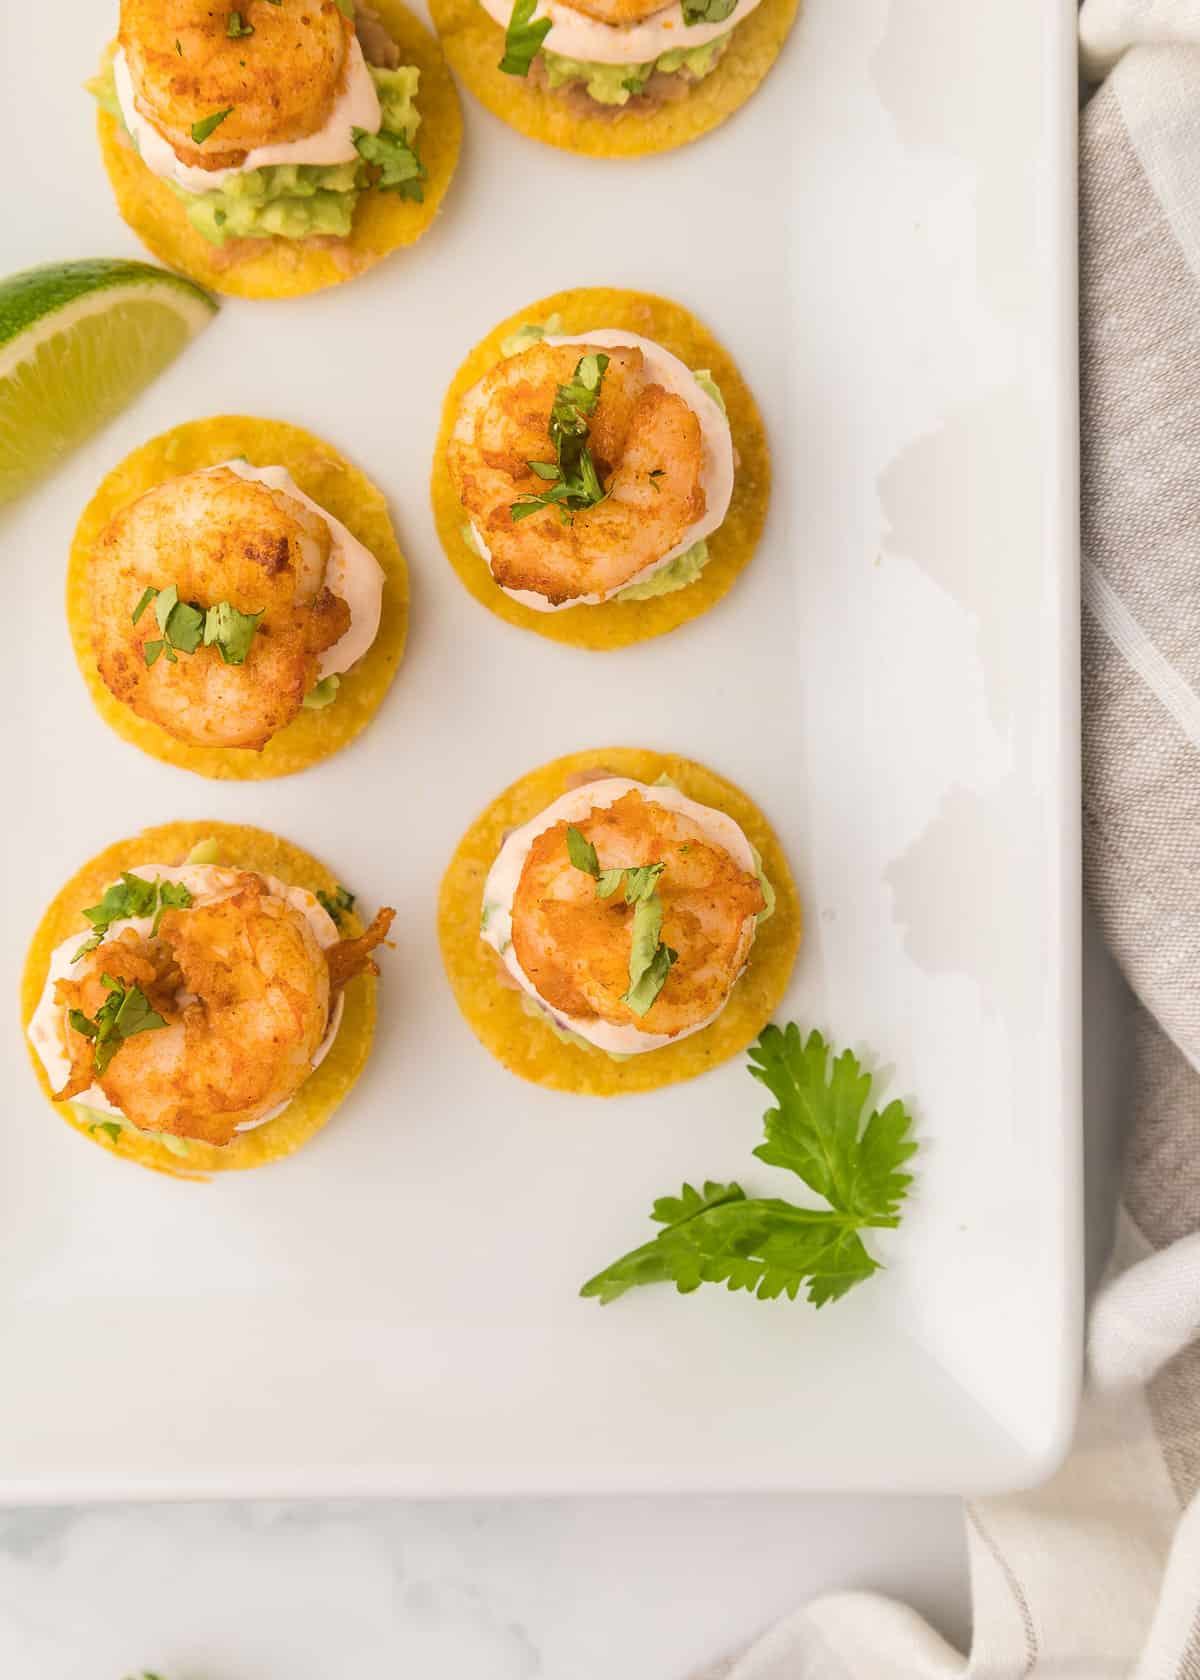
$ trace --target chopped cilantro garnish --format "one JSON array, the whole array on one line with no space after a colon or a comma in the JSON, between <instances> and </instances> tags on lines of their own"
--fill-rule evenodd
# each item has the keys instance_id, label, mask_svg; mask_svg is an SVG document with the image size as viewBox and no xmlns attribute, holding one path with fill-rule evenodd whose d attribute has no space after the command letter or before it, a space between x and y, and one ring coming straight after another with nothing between
<instances>
[{"instance_id":1,"label":"chopped cilantro garnish","mask_svg":"<svg viewBox=\"0 0 1200 1680\"><path fill-rule=\"evenodd\" d=\"M262 613L252 614L242 613L226 600L208 609L180 600L177 587L173 584L162 590L147 588L131 616L136 625L151 599L155 604L155 615L162 636L143 643L143 657L149 669L162 654L172 663L177 663L176 652L192 654L202 645L216 645L225 663L243 664Z\"/></svg>"},{"instance_id":2,"label":"chopped cilantro garnish","mask_svg":"<svg viewBox=\"0 0 1200 1680\"><path fill-rule=\"evenodd\" d=\"M690 27L705 23L719 23L730 17L738 5L738 0L682 0L682 15L685 26Z\"/></svg>"},{"instance_id":3,"label":"chopped cilantro garnish","mask_svg":"<svg viewBox=\"0 0 1200 1680\"><path fill-rule=\"evenodd\" d=\"M232 106L216 112L192 125L190 130L192 138L195 144L200 145L204 143L221 123L231 114L234 109Z\"/></svg>"},{"instance_id":4,"label":"chopped cilantro garnish","mask_svg":"<svg viewBox=\"0 0 1200 1680\"><path fill-rule=\"evenodd\" d=\"M606 496L588 446L588 418L596 408L609 359L606 354L587 354L578 361L571 381L557 387L549 424L549 435L557 453L555 463L530 461L526 464L536 476L554 487L543 493L527 493L509 508L513 523L544 507L556 506L564 523L571 524L573 513L600 503Z\"/></svg>"},{"instance_id":5,"label":"chopped cilantro garnish","mask_svg":"<svg viewBox=\"0 0 1200 1680\"><path fill-rule=\"evenodd\" d=\"M228 14L226 34L230 39L238 39L254 35L254 27L244 19L241 11L233 10Z\"/></svg>"},{"instance_id":6,"label":"chopped cilantro garnish","mask_svg":"<svg viewBox=\"0 0 1200 1680\"><path fill-rule=\"evenodd\" d=\"M99 904L83 910L82 914L92 924L94 932L74 954L72 963L98 946L113 922L138 918L153 917L152 934L156 932L163 908L191 906L192 898L186 887L157 879L152 881L125 871L120 880L106 890Z\"/></svg>"},{"instance_id":7,"label":"chopped cilantro garnish","mask_svg":"<svg viewBox=\"0 0 1200 1680\"><path fill-rule=\"evenodd\" d=\"M635 1015L644 1017L661 991L671 968L678 959L678 953L661 942L663 906L656 887L665 867L663 862L648 865L601 869L594 845L575 826L568 826L566 837L568 856L572 866L595 879L597 897L608 900L623 885L625 903L634 906L629 965L629 987L621 999Z\"/></svg>"},{"instance_id":8,"label":"chopped cilantro garnish","mask_svg":"<svg viewBox=\"0 0 1200 1680\"><path fill-rule=\"evenodd\" d=\"M380 171L375 184L380 191L394 191L404 198L418 203L423 202L425 170L415 150L404 136L388 131L374 133L356 127L351 130L353 144L361 157Z\"/></svg>"},{"instance_id":9,"label":"chopped cilantro garnish","mask_svg":"<svg viewBox=\"0 0 1200 1680\"><path fill-rule=\"evenodd\" d=\"M338 927L342 925L343 914L352 911L355 903L355 896L339 883L331 895L320 889L316 893L317 900Z\"/></svg>"},{"instance_id":10,"label":"chopped cilantro garnish","mask_svg":"<svg viewBox=\"0 0 1200 1680\"><path fill-rule=\"evenodd\" d=\"M207 610L202 637L205 645L217 645L224 663L238 666L244 662L262 613L248 614L242 613L226 600Z\"/></svg>"},{"instance_id":11,"label":"chopped cilantro garnish","mask_svg":"<svg viewBox=\"0 0 1200 1680\"><path fill-rule=\"evenodd\" d=\"M548 17L532 22L538 0L515 0L505 35L505 50L498 67L503 73L527 78L532 62L553 24Z\"/></svg>"},{"instance_id":12,"label":"chopped cilantro garnish","mask_svg":"<svg viewBox=\"0 0 1200 1680\"><path fill-rule=\"evenodd\" d=\"M93 1043L93 1067L98 1076L104 1073L124 1040L145 1031L164 1028L166 1021L150 1007L148 1000L138 985L127 986L106 973L102 978L109 994L92 1019L75 1009L69 1011L68 1019L72 1028Z\"/></svg>"}]
</instances>

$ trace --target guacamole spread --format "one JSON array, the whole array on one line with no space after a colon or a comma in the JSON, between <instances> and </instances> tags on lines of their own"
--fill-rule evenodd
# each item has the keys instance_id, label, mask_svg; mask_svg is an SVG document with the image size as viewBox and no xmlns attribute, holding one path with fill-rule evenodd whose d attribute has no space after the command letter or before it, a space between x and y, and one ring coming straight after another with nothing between
<instances>
[{"instance_id":1,"label":"guacamole spread","mask_svg":"<svg viewBox=\"0 0 1200 1680\"><path fill-rule=\"evenodd\" d=\"M608 64L568 58L543 48L541 55L548 87L553 91L573 82L581 82L590 98L605 106L623 106L634 96L643 92L647 82L656 71L666 74L685 72L691 80L700 81L715 69L730 40L732 31L703 45L690 48L675 48L646 63L624 64Z\"/></svg>"}]
</instances>

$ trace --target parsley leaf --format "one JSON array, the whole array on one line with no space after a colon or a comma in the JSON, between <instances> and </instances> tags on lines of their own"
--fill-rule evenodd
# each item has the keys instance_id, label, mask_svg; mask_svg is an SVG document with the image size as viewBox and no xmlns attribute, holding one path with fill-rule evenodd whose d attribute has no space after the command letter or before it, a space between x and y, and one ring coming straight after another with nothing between
<instances>
[{"instance_id":1,"label":"parsley leaf","mask_svg":"<svg viewBox=\"0 0 1200 1680\"><path fill-rule=\"evenodd\" d=\"M514 522L543 507L557 506L564 523L570 524L572 514L604 501L606 495L588 447L588 417L596 408L609 358L601 353L584 355L578 362L570 382L557 387L549 424L549 435L557 453L555 463L527 461L530 471L554 487L546 493L527 493L510 507L510 516Z\"/></svg>"},{"instance_id":2,"label":"parsley leaf","mask_svg":"<svg viewBox=\"0 0 1200 1680\"><path fill-rule=\"evenodd\" d=\"M690 27L704 23L719 23L730 17L736 9L739 0L682 0L682 13L685 26Z\"/></svg>"},{"instance_id":3,"label":"parsley leaf","mask_svg":"<svg viewBox=\"0 0 1200 1680\"><path fill-rule=\"evenodd\" d=\"M231 106L218 111L203 119L191 125L191 136L195 145L201 145L208 139L215 130L235 109Z\"/></svg>"},{"instance_id":4,"label":"parsley leaf","mask_svg":"<svg viewBox=\"0 0 1200 1680\"><path fill-rule=\"evenodd\" d=\"M244 19L240 11L232 10L228 15L226 33L228 38L235 39L247 37L254 34L254 27Z\"/></svg>"},{"instance_id":5,"label":"parsley leaf","mask_svg":"<svg viewBox=\"0 0 1200 1680\"><path fill-rule=\"evenodd\" d=\"M338 927L342 925L343 913L352 911L356 900L355 896L339 883L331 895L320 889L316 893L317 900Z\"/></svg>"},{"instance_id":6,"label":"parsley leaf","mask_svg":"<svg viewBox=\"0 0 1200 1680\"><path fill-rule=\"evenodd\" d=\"M548 17L532 22L538 0L515 0L505 35L505 50L498 67L503 73L527 78L532 63L553 23Z\"/></svg>"},{"instance_id":7,"label":"parsley leaf","mask_svg":"<svg viewBox=\"0 0 1200 1680\"><path fill-rule=\"evenodd\" d=\"M380 191L395 191L402 198L419 203L423 202L425 170L415 149L403 135L383 130L375 134L355 126L352 130L353 143L361 158L381 171L375 184Z\"/></svg>"},{"instance_id":8,"label":"parsley leaf","mask_svg":"<svg viewBox=\"0 0 1200 1680\"><path fill-rule=\"evenodd\" d=\"M794 1022L784 1031L768 1025L750 1052L750 1072L767 1086L780 1104L763 1118L768 1140L753 1153L772 1164L794 1171L830 1205L824 1208L800 1207L779 1198L749 1198L738 1184L705 1183L700 1191L685 1183L679 1196L656 1201L651 1217L663 1227L651 1241L625 1255L584 1284L581 1294L606 1304L640 1284L668 1281L687 1294L707 1282L753 1293L760 1299L796 1298L803 1287L810 1302L819 1307L840 1297L880 1269L861 1240L862 1229L894 1227L912 1177L902 1169L916 1151L909 1112L896 1100L863 1120L872 1081L849 1050L830 1061L829 1047L816 1031L805 1040Z\"/></svg>"}]
</instances>

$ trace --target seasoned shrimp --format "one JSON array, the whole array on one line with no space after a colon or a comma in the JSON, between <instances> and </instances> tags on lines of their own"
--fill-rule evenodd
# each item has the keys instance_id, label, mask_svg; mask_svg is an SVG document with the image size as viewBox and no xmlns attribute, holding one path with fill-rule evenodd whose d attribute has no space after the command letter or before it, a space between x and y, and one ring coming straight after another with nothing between
<instances>
[{"instance_id":1,"label":"seasoned shrimp","mask_svg":"<svg viewBox=\"0 0 1200 1680\"><path fill-rule=\"evenodd\" d=\"M111 1104L138 1128L224 1145L240 1126L251 1124L291 1098L307 1076L329 1025L332 998L338 986L370 965L370 949L386 936L393 912L384 910L360 940L338 942L323 951L301 911L268 893L261 877L245 872L226 896L197 906L164 912L155 937L128 928L87 955L79 977L56 982L55 1002L93 1020L111 991L106 979L139 988L166 1025L122 1039L104 1072L94 1071L94 1043L71 1023L66 1030L73 1075L55 1099L63 1102L97 1084Z\"/></svg>"},{"instance_id":2,"label":"seasoned shrimp","mask_svg":"<svg viewBox=\"0 0 1200 1680\"><path fill-rule=\"evenodd\" d=\"M664 0L560 0L561 4L596 20L619 28L640 24L664 10Z\"/></svg>"},{"instance_id":3,"label":"seasoned shrimp","mask_svg":"<svg viewBox=\"0 0 1200 1680\"><path fill-rule=\"evenodd\" d=\"M703 432L698 418L683 399L649 380L640 348L611 348L597 404L589 419L588 445L607 498L564 522L556 508L545 508L514 522L510 510L518 498L547 488L527 463L555 459L548 426L558 385L569 382L579 361L592 346L536 344L498 364L465 395L448 448L448 468L460 498L490 553L492 574L504 588L537 592L557 606L583 596L609 596L670 552L705 511Z\"/></svg>"},{"instance_id":4,"label":"seasoned shrimp","mask_svg":"<svg viewBox=\"0 0 1200 1680\"><path fill-rule=\"evenodd\" d=\"M91 630L99 674L116 698L188 745L260 748L295 716L318 679L318 656L342 638L350 624L350 607L323 584L331 544L328 524L288 494L224 469L189 474L157 486L117 514L96 542L90 566ZM207 609L225 600L245 614L262 613L243 664L226 664L216 644L146 665L145 644L162 636L152 607L143 610L135 626L132 617L147 588L162 590L175 585L180 599Z\"/></svg>"},{"instance_id":5,"label":"seasoned shrimp","mask_svg":"<svg viewBox=\"0 0 1200 1680\"><path fill-rule=\"evenodd\" d=\"M250 149L300 140L323 127L346 80L354 27L333 0L248 0L236 14L253 34L230 34L230 9L193 0L121 0L119 42L125 52L139 110L172 147L181 162L208 170L240 167ZM229 112L206 140L197 143L192 128L224 109Z\"/></svg>"},{"instance_id":6,"label":"seasoned shrimp","mask_svg":"<svg viewBox=\"0 0 1200 1680\"><path fill-rule=\"evenodd\" d=\"M567 823L559 822L534 840L513 899L512 942L522 970L549 1007L571 1017L635 1026L647 1033L675 1036L705 1021L721 1009L746 962L764 900L760 882L711 839L694 819L629 791L607 808L597 808L575 825L595 847L601 869L665 863L657 888L663 907L661 941L678 953L661 991L645 1015L638 1017L621 999L628 988L633 911L620 892L602 900L593 877L571 864L567 848Z\"/></svg>"}]
</instances>

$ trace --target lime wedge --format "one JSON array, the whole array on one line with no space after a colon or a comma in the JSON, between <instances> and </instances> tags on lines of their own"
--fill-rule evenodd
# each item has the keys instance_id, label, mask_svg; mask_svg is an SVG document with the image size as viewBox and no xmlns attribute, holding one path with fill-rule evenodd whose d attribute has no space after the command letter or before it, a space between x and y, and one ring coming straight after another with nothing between
<instances>
[{"instance_id":1,"label":"lime wedge","mask_svg":"<svg viewBox=\"0 0 1200 1680\"><path fill-rule=\"evenodd\" d=\"M194 283L151 265L133 261L103 259L34 267L0 282L0 506L12 500L92 432L102 426L167 365L215 313L216 303Z\"/></svg>"}]
</instances>

